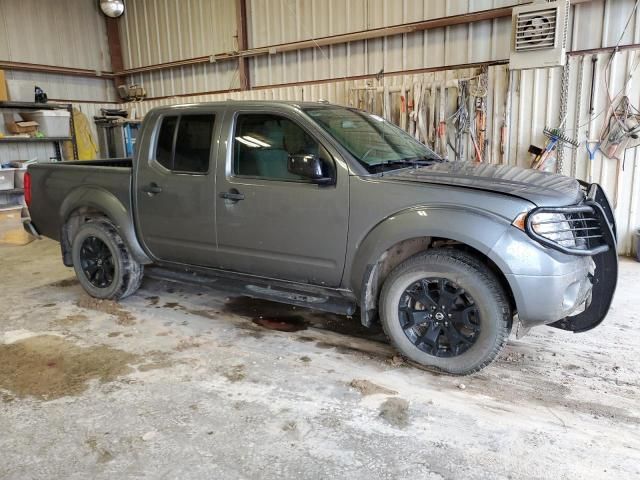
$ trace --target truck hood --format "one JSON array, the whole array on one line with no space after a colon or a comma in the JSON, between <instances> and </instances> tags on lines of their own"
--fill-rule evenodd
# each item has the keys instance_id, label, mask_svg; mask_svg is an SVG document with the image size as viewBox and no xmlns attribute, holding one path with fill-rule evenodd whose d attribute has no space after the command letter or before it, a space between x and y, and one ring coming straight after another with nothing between
<instances>
[{"instance_id":1,"label":"truck hood","mask_svg":"<svg viewBox=\"0 0 640 480\"><path fill-rule=\"evenodd\" d=\"M390 180L456 186L510 195L524 199L538 206L564 206L578 203L584 196L577 180L561 175L506 165L476 164L465 162L444 162L428 166L405 169L384 173L383 179Z\"/></svg>"}]
</instances>

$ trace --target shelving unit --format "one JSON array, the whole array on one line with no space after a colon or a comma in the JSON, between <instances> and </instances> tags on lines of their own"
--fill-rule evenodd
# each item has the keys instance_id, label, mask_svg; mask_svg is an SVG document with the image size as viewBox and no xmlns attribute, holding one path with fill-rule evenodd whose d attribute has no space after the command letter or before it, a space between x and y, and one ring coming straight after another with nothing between
<instances>
[{"instance_id":1,"label":"shelving unit","mask_svg":"<svg viewBox=\"0 0 640 480\"><path fill-rule=\"evenodd\" d=\"M71 104L40 103L22 102L0 102L0 112L8 110L14 110L18 112L28 110L67 110L70 115L70 130L71 136L67 137L10 137L0 138L0 145L9 143L13 144L18 143L52 143L54 147L55 157L58 161L62 161L62 150L61 146L63 141L71 141L73 146L73 159L77 161L78 157L77 143L75 135L72 106Z\"/></svg>"},{"instance_id":2,"label":"shelving unit","mask_svg":"<svg viewBox=\"0 0 640 480\"><path fill-rule=\"evenodd\" d=\"M72 142L74 159L78 159L77 146L71 104L66 104L14 102L0 102L0 114L9 112L16 113L39 110L65 110L69 112L70 131L71 135L62 137L19 137L15 136L0 138L0 162L4 163L13 160L23 160L15 157L15 145L40 145L44 144L44 148L39 147L39 160L44 161L54 158L58 161L62 161L62 143L66 141ZM11 189L0 190L0 207L21 206L23 218L28 215L23 198L24 188L13 188ZM52 144L54 156L45 153L48 149L45 144ZM17 152L23 152L23 149L18 149ZM5 155L8 150L10 156ZM30 152L31 148L25 151Z\"/></svg>"},{"instance_id":3,"label":"shelving unit","mask_svg":"<svg viewBox=\"0 0 640 480\"><path fill-rule=\"evenodd\" d=\"M68 141L72 140L72 137L28 137L30 138L24 137L8 137L4 138L0 138L0 143L11 142L17 142L21 143L26 142L55 142Z\"/></svg>"},{"instance_id":4,"label":"shelving unit","mask_svg":"<svg viewBox=\"0 0 640 480\"><path fill-rule=\"evenodd\" d=\"M15 189L1 190L0 189L0 194L24 194L24 189L22 188L13 188Z\"/></svg>"}]
</instances>

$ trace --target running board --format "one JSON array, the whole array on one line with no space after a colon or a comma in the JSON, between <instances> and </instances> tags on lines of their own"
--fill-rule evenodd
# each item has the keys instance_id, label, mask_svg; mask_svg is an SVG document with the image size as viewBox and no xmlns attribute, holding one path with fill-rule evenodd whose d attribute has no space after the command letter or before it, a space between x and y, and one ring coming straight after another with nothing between
<instances>
[{"instance_id":1,"label":"running board","mask_svg":"<svg viewBox=\"0 0 640 480\"><path fill-rule=\"evenodd\" d=\"M247 297L266 300L343 315L353 315L356 309L355 301L340 294L340 292L309 285L301 285L298 289L296 284L276 280L225 272L213 272L180 271L154 266L145 268L145 276L159 280L196 285Z\"/></svg>"}]
</instances>

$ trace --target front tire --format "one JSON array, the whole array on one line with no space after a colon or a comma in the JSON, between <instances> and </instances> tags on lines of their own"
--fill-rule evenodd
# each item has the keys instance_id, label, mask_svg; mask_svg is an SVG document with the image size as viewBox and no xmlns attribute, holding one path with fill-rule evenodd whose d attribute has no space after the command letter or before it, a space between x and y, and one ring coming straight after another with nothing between
<instances>
[{"instance_id":1,"label":"front tire","mask_svg":"<svg viewBox=\"0 0 640 480\"><path fill-rule=\"evenodd\" d=\"M95 298L117 300L124 298L132 294L139 288L143 275L143 266L133 259L126 245L114 226L109 220L101 218L87 222L80 226L72 242L72 259L75 272L80 283L88 294Z\"/></svg>"},{"instance_id":2,"label":"front tire","mask_svg":"<svg viewBox=\"0 0 640 480\"><path fill-rule=\"evenodd\" d=\"M471 255L452 249L435 249L416 255L408 259L394 269L384 282L380 298L380 314L383 327L392 344L405 356L416 363L457 375L466 375L478 371L493 361L505 345L510 332L511 313L507 297L499 282L491 270Z\"/></svg>"}]
</instances>

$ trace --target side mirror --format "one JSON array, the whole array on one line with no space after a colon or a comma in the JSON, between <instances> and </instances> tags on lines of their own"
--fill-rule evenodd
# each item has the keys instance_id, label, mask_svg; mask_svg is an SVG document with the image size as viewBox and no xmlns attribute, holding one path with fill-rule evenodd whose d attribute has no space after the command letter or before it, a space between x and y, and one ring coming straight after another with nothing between
<instances>
[{"instance_id":1,"label":"side mirror","mask_svg":"<svg viewBox=\"0 0 640 480\"><path fill-rule=\"evenodd\" d=\"M329 169L326 163L319 156L311 154L297 154L288 156L288 172L295 175L310 179L312 183L323 185L333 184L333 179L328 172Z\"/></svg>"}]
</instances>

